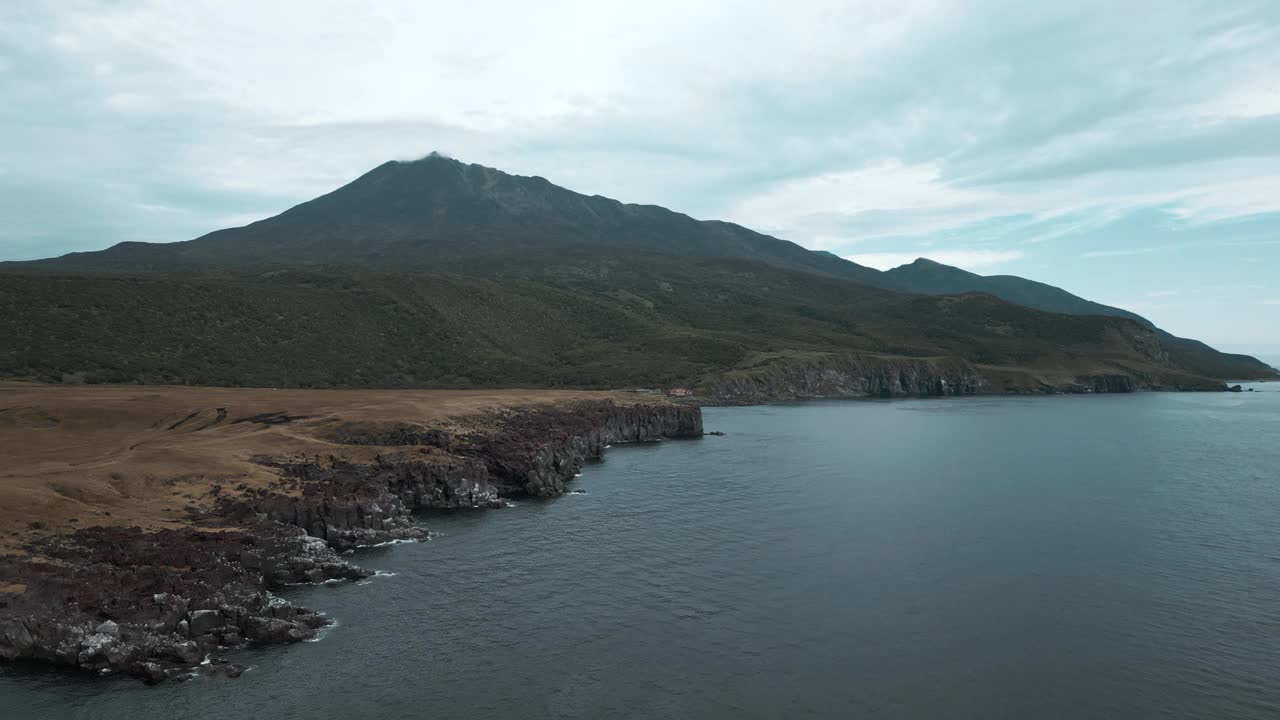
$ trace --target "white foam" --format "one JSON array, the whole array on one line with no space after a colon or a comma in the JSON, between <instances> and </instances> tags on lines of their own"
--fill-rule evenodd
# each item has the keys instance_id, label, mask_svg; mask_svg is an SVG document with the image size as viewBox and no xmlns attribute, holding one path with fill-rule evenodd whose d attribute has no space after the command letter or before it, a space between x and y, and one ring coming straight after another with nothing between
<instances>
[{"instance_id":1,"label":"white foam","mask_svg":"<svg viewBox=\"0 0 1280 720\"><path fill-rule=\"evenodd\" d=\"M399 574L398 573L379 570L375 570L373 575L368 578L356 582L357 587L370 584L374 578L385 577L393 577Z\"/></svg>"},{"instance_id":2,"label":"white foam","mask_svg":"<svg viewBox=\"0 0 1280 720\"><path fill-rule=\"evenodd\" d=\"M575 489L567 491L566 495L586 495L589 493L585 490Z\"/></svg>"},{"instance_id":3,"label":"white foam","mask_svg":"<svg viewBox=\"0 0 1280 720\"><path fill-rule=\"evenodd\" d=\"M409 544L419 542L419 539L413 538L399 538L373 544L357 545L356 548L372 548L385 547L400 544Z\"/></svg>"}]
</instances>

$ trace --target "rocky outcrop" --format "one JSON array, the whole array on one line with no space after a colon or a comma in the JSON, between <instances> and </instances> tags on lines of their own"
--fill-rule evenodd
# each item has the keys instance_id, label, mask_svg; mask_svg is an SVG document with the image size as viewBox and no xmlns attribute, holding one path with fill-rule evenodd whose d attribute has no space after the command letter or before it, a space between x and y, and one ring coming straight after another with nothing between
<instances>
[{"instance_id":1,"label":"rocky outcrop","mask_svg":"<svg viewBox=\"0 0 1280 720\"><path fill-rule=\"evenodd\" d=\"M340 550L397 540L426 538L426 532L411 520L413 511L428 509L499 507L503 504L496 490L489 484L486 465L478 459L443 455L417 456L406 454L378 456L374 463L355 463L334 457L296 461L282 460L260 460L279 469L290 482L283 489L293 492L266 492L224 500L218 513L234 518L256 517L298 526Z\"/></svg>"},{"instance_id":2,"label":"rocky outcrop","mask_svg":"<svg viewBox=\"0 0 1280 720\"><path fill-rule=\"evenodd\" d=\"M717 402L728 404L752 404L772 401L823 398L889 397L971 395L986 391L988 383L971 363L957 359L936 359L886 358L856 355L830 355L812 359L776 362L748 370L718 376L704 384L703 391Z\"/></svg>"},{"instance_id":3,"label":"rocky outcrop","mask_svg":"<svg viewBox=\"0 0 1280 720\"><path fill-rule=\"evenodd\" d=\"M257 458L258 463L276 468L281 477L272 489L220 491L215 509L192 513L196 527L148 532L136 528L94 527L29 547L30 557L0 557L0 660L30 659L89 670L127 673L154 681L190 673L207 658L209 671L235 676L241 669L210 656L221 650L245 645L295 642L313 637L329 621L272 593L288 585L365 578L369 573L338 557L337 551L391 540L427 537L410 515L419 509L498 507L506 496L560 494L587 459L599 457L607 444L702 436L701 410L696 407L659 404L620 405L607 401L517 409L477 420L486 429L458 437L420 425L346 427L330 435L357 446L385 442L389 450L367 463L340 458Z\"/></svg>"},{"instance_id":4,"label":"rocky outcrop","mask_svg":"<svg viewBox=\"0 0 1280 720\"><path fill-rule=\"evenodd\" d=\"M586 460L599 458L607 445L615 443L640 442L669 438L695 438L703 435L701 408L695 406L638 404L620 405L609 402L586 402L570 407L553 408L498 418L496 431L470 435L461 439L456 452L482 460L486 465L489 481L501 495L555 496L565 492L565 483L577 474Z\"/></svg>"},{"instance_id":5,"label":"rocky outcrop","mask_svg":"<svg viewBox=\"0 0 1280 720\"><path fill-rule=\"evenodd\" d=\"M259 523L234 531L206 531L192 528L146 532L136 528L87 528L68 537L51 540L33 548L41 559L0 559L0 582L22 583L23 592L0 594L0 660L30 659L89 670L127 673L155 681L188 673L212 653L231 647L298 641L312 637L330 621L310 610L292 605L271 592L290 584L364 578L370 574L343 560L321 540L306 535L299 529L276 523ZM236 666L220 663L209 666L225 674L239 674Z\"/></svg>"},{"instance_id":6,"label":"rocky outcrop","mask_svg":"<svg viewBox=\"0 0 1280 720\"><path fill-rule=\"evenodd\" d=\"M334 457L297 460L259 460L278 468L296 483L285 492L266 492L225 501L220 513L236 517L259 517L295 525L341 549L414 536L421 531L411 522L411 514L417 510L501 507L504 497L559 495L588 459L599 458L607 444L702 436L701 410L697 407L660 404L622 405L607 401L589 401L572 405L529 408L494 415L481 420L489 429L459 437L416 425L364 427L356 431L348 428L331 436L352 438L352 444L368 444L369 437L394 441L388 445L407 446L424 439L420 447L379 455L373 463L354 463Z\"/></svg>"}]
</instances>

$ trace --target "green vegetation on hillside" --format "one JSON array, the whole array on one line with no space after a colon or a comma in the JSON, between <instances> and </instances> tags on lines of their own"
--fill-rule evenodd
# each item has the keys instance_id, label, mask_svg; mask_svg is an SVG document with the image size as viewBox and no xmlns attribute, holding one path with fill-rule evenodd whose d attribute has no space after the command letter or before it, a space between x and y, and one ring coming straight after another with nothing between
<instances>
[{"instance_id":1,"label":"green vegetation on hillside","mask_svg":"<svg viewBox=\"0 0 1280 720\"><path fill-rule=\"evenodd\" d=\"M695 383L708 373L733 368L757 353L854 351L919 357L956 356L981 364L1075 368L1084 374L1105 367L1161 372L1135 342L1146 330L1128 320L1041 313L984 296L930 298L897 294L743 261L674 262L665 258L636 259L598 276L566 275L535 281L433 273L392 273L348 268L211 273L181 279L165 276L68 275L35 271L0 276L0 373L51 380L269 386L611 386Z\"/></svg>"}]
</instances>

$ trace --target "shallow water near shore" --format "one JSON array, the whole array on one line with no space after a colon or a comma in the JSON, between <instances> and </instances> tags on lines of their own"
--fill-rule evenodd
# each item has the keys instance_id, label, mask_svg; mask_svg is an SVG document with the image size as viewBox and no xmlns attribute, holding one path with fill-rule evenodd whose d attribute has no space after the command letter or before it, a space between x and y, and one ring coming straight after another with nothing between
<instances>
[{"instance_id":1,"label":"shallow water near shore","mask_svg":"<svg viewBox=\"0 0 1280 720\"><path fill-rule=\"evenodd\" d=\"M706 427L727 436L616 447L574 483L579 494L497 510L425 515L421 520L438 534L429 542L361 550L356 562L384 573L364 583L293 589L287 596L339 620L321 641L230 655L252 668L237 680L206 678L151 687L135 681L0 666L0 716L7 718L423 718L764 718L797 717L1275 718L1280 715L1280 383L1249 393L837 402L706 410Z\"/></svg>"}]
</instances>

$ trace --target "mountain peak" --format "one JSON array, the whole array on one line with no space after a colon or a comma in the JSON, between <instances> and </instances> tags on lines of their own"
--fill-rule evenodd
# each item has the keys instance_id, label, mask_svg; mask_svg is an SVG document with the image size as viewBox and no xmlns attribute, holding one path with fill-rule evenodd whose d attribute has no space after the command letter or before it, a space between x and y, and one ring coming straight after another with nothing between
<instances>
[{"instance_id":1,"label":"mountain peak","mask_svg":"<svg viewBox=\"0 0 1280 720\"><path fill-rule=\"evenodd\" d=\"M389 164L397 164L404 165L419 164L438 163L465 164L450 155L434 150L429 153L419 158L408 160L392 160Z\"/></svg>"},{"instance_id":2,"label":"mountain peak","mask_svg":"<svg viewBox=\"0 0 1280 720\"><path fill-rule=\"evenodd\" d=\"M948 273L970 275L971 273L960 268L923 257L919 257L910 263L901 265L888 271L892 275L899 275L923 272L935 275L942 273Z\"/></svg>"}]
</instances>

